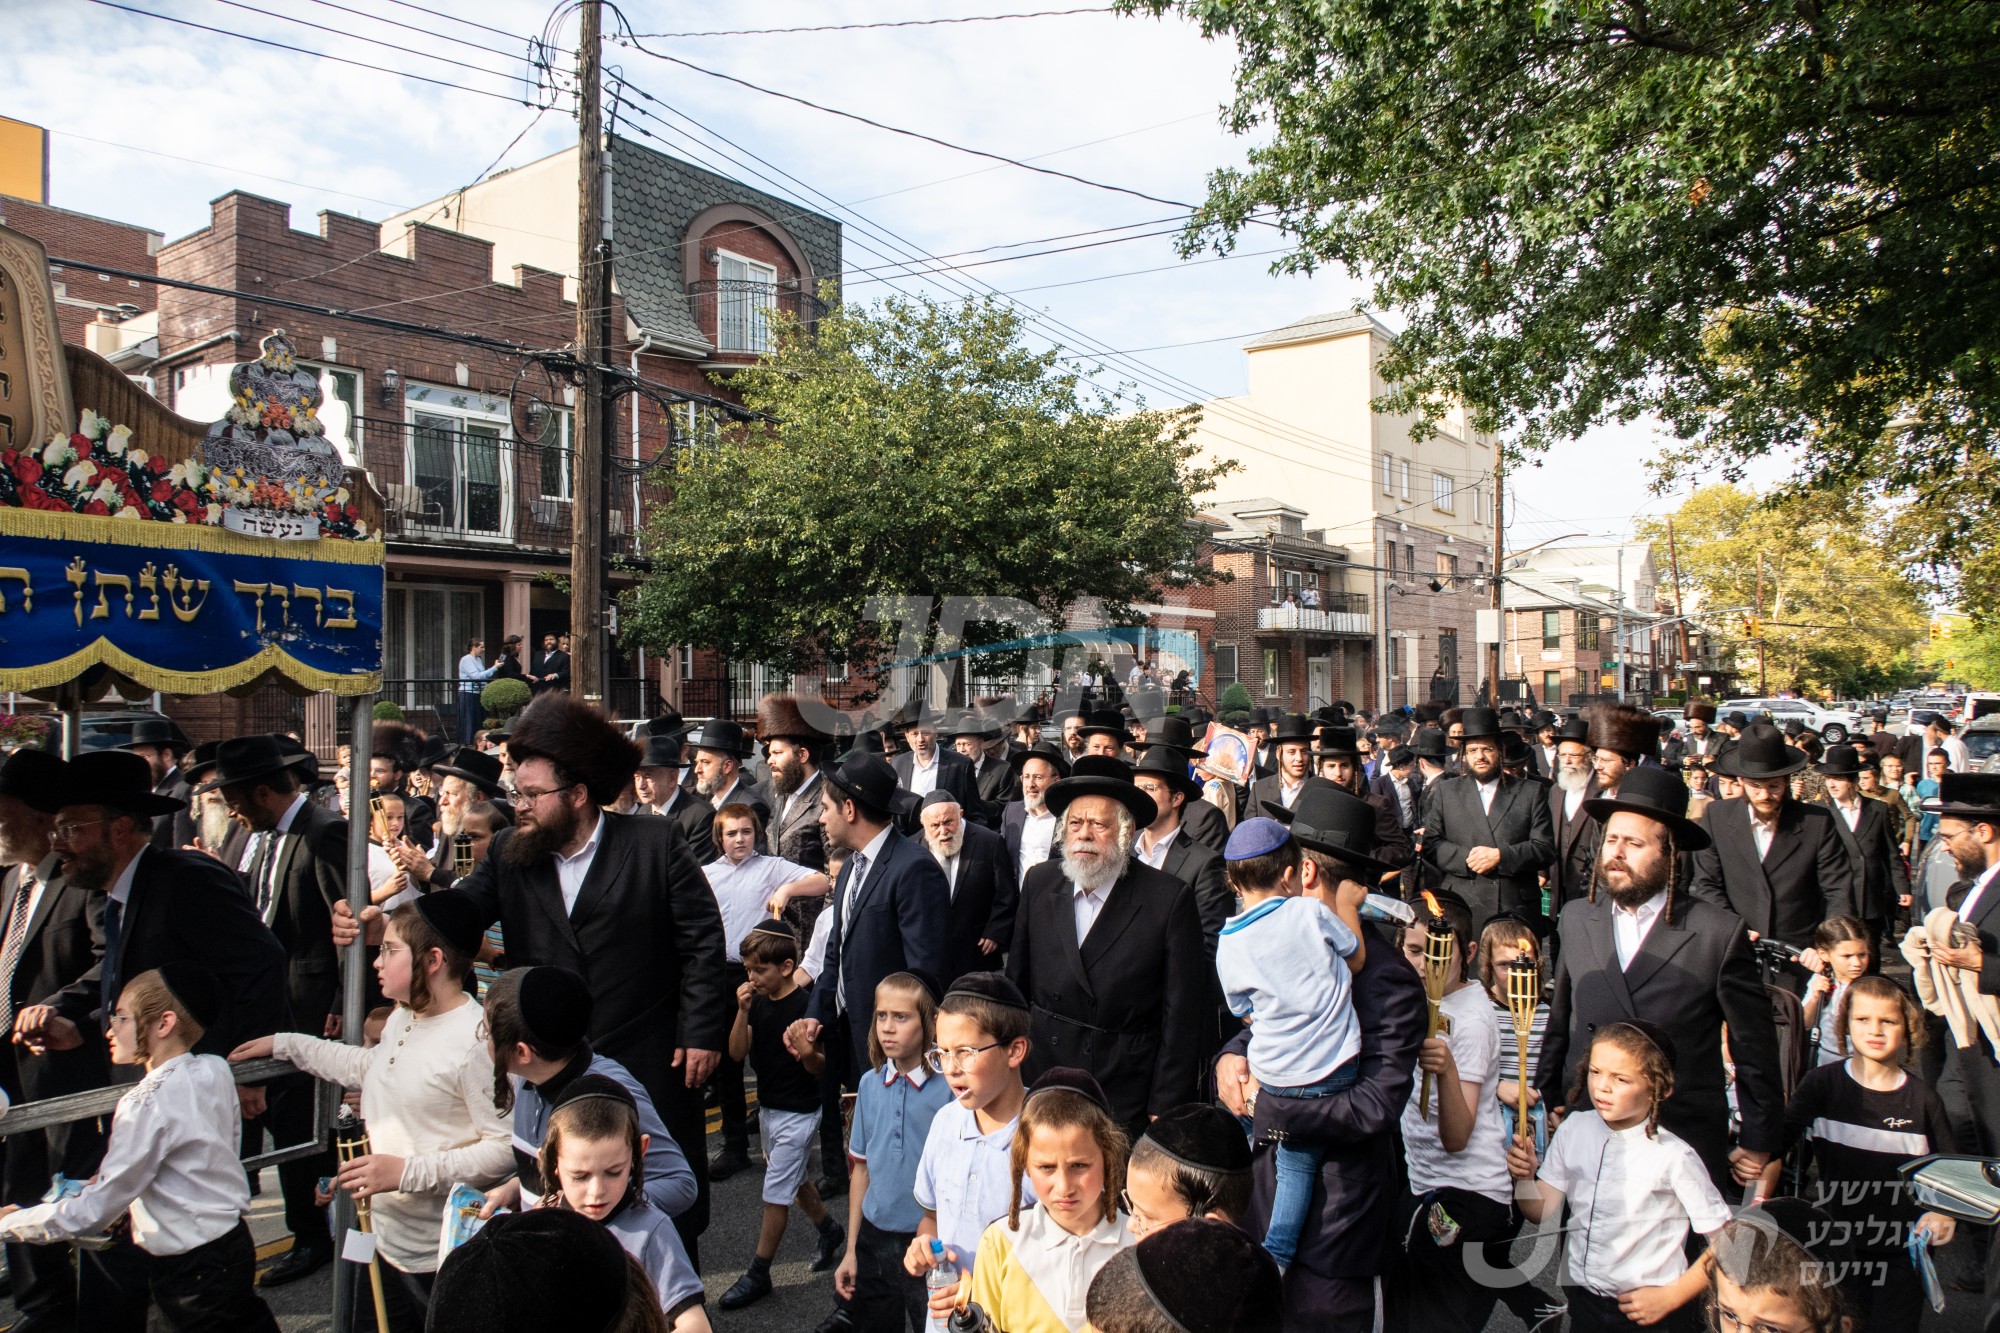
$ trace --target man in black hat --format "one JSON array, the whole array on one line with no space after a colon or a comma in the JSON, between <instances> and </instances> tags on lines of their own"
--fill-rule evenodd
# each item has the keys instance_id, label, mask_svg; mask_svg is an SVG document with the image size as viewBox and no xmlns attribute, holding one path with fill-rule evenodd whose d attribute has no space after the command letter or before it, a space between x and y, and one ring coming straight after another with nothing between
<instances>
[{"instance_id":1,"label":"man in black hat","mask_svg":"<svg viewBox=\"0 0 2000 1333\"><path fill-rule=\"evenodd\" d=\"M940 787L949 792L964 810L979 808L979 798L971 763L954 749L941 747L936 723L926 710L920 708L901 730L907 749L891 761L899 786L918 800ZM917 826L911 821L902 828L906 835L915 836Z\"/></svg>"},{"instance_id":2,"label":"man in black hat","mask_svg":"<svg viewBox=\"0 0 2000 1333\"><path fill-rule=\"evenodd\" d=\"M1271 776L1257 778L1250 784L1249 803L1245 808L1247 815L1262 814L1271 803L1290 810L1311 773L1311 754L1314 738L1314 723L1304 714L1285 713L1278 717L1270 733L1269 742L1276 770Z\"/></svg>"},{"instance_id":3,"label":"man in black hat","mask_svg":"<svg viewBox=\"0 0 2000 1333\"><path fill-rule=\"evenodd\" d=\"M1744 922L1724 908L1674 892L1677 851L1708 855L1709 832L1685 818L1688 790L1677 775L1655 765L1627 774L1616 798L1592 798L1588 812L1604 826L1593 892L1562 908L1554 993L1537 1078L1545 1106L1562 1107L1598 1028L1638 1017L1666 1028L1676 1047L1673 1095L1660 1107L1660 1123L1693 1146L1718 1184L1751 1182L1781 1144L1784 1105L1772 1009L1750 950ZM1741 1126L1736 1149L1730 1147L1729 1085L1722 1050L1726 1027Z\"/></svg>"},{"instance_id":4,"label":"man in black hat","mask_svg":"<svg viewBox=\"0 0 2000 1333\"><path fill-rule=\"evenodd\" d=\"M1900 833L1895 815L1885 803L1865 799L1859 787L1864 764L1856 747L1843 744L1829 747L1824 760L1817 767L1825 786L1824 805L1834 813L1833 825L1849 858L1857 913L1872 934L1871 959L1880 960L1880 944L1889 922L1908 906L1911 885L1898 847Z\"/></svg>"},{"instance_id":5,"label":"man in black hat","mask_svg":"<svg viewBox=\"0 0 2000 1333\"><path fill-rule=\"evenodd\" d=\"M1048 808L1045 795L1051 786L1069 773L1069 760L1059 743L1043 741L1010 757L1009 762L1019 775L1021 796L1003 807L1000 824L1001 833L1015 866L1017 882L1025 877L1028 871L1050 857L1058 841L1055 815Z\"/></svg>"},{"instance_id":6,"label":"man in black hat","mask_svg":"<svg viewBox=\"0 0 2000 1333\"><path fill-rule=\"evenodd\" d=\"M1023 886L1007 973L1031 1002L1033 1046L1029 1059L1030 1076L1060 1065L1091 1070L1105 1089L1116 1119L1136 1132L1153 1116L1197 1096L1201 1063L1212 1046L1203 1040L1217 982L1204 950L1194 889L1172 875L1138 861L1131 853L1138 830L1155 822L1154 803L1132 783L1130 767L1117 759L1087 755L1049 791L1049 805L1062 821L1063 856L1030 870Z\"/></svg>"},{"instance_id":7,"label":"man in black hat","mask_svg":"<svg viewBox=\"0 0 2000 1333\"><path fill-rule=\"evenodd\" d=\"M1413 752L1406 746L1395 744L1383 748L1380 770L1370 782L1370 792L1384 801L1395 813L1399 827L1414 850L1414 830L1418 827L1421 816L1421 799L1424 781Z\"/></svg>"},{"instance_id":8,"label":"man in black hat","mask_svg":"<svg viewBox=\"0 0 2000 1333\"><path fill-rule=\"evenodd\" d=\"M1685 730L1667 742L1661 757L1662 765L1676 771L1682 771L1698 760L1713 761L1726 738L1716 730L1717 708L1712 702L1695 700L1687 703L1684 709Z\"/></svg>"},{"instance_id":9,"label":"man in black hat","mask_svg":"<svg viewBox=\"0 0 2000 1333\"><path fill-rule=\"evenodd\" d=\"M1810 762L1804 752L1788 745L1774 727L1753 723L1723 759L1726 770L1742 782L1743 796L1709 804L1700 819L1710 845L1693 856L1693 896L1741 916L1754 938L1769 936L1801 950L1811 946L1819 923L1833 916L1854 914L1854 876L1844 847L1833 825L1833 814L1825 806L1800 802L1791 795L1789 777ZM1791 985L1802 988L1806 973L1793 966L1784 973Z\"/></svg>"},{"instance_id":10,"label":"man in black hat","mask_svg":"<svg viewBox=\"0 0 2000 1333\"><path fill-rule=\"evenodd\" d=\"M541 650L532 663L529 679L535 693L551 690L568 691L570 667L570 655L560 648L557 635L550 633L543 636Z\"/></svg>"},{"instance_id":11,"label":"man in black hat","mask_svg":"<svg viewBox=\"0 0 2000 1333\"><path fill-rule=\"evenodd\" d=\"M346 898L347 820L309 801L300 780L300 756L287 754L273 735L226 740L218 747L214 771L200 791L219 791L231 813L251 830L253 845L247 878L254 907L285 949L292 1029L317 1037L335 1033L341 977L331 933L332 904ZM332 1260L332 1242L325 1209L313 1200L317 1180L334 1169L331 1151L280 1164L278 1169L293 1248L262 1277L263 1286L276 1286L303 1278ZM297 1074L269 1085L268 1127L276 1143L285 1147L314 1137L312 1078Z\"/></svg>"},{"instance_id":12,"label":"man in black hat","mask_svg":"<svg viewBox=\"0 0 2000 1333\"><path fill-rule=\"evenodd\" d=\"M644 739L642 758L633 778L639 813L671 819L687 840L698 862L705 865L716 858L713 836L715 808L688 786L676 780L684 765L684 743L680 734L655 732Z\"/></svg>"},{"instance_id":13,"label":"man in black hat","mask_svg":"<svg viewBox=\"0 0 2000 1333\"><path fill-rule=\"evenodd\" d=\"M979 809L967 813L976 822L990 829L996 828L1002 808L1018 794L1017 774L1007 762L1009 750L1003 729L998 719L968 711L950 735L954 748L971 764Z\"/></svg>"},{"instance_id":14,"label":"man in black hat","mask_svg":"<svg viewBox=\"0 0 2000 1333\"><path fill-rule=\"evenodd\" d=\"M824 836L819 818L822 778L819 759L832 745L832 736L807 723L795 697L773 693L759 701L758 732L765 749L769 774L768 791L774 810L766 830L766 852L812 869L824 871L827 859ZM793 917L803 939L808 937L825 898L793 899L793 907L809 909L809 914Z\"/></svg>"},{"instance_id":15,"label":"man in black hat","mask_svg":"<svg viewBox=\"0 0 2000 1333\"><path fill-rule=\"evenodd\" d=\"M824 975L817 978L807 1017L794 1025L800 1042L820 1043L843 1086L851 1089L860 1072L869 1068L868 1047L876 985L893 972L917 970L936 978L947 971L950 891L943 869L921 844L904 837L893 825L915 815L919 802L898 784L896 773L879 755L852 752L823 774L820 818L828 842L849 854L831 893L834 917L827 944Z\"/></svg>"},{"instance_id":16,"label":"man in black hat","mask_svg":"<svg viewBox=\"0 0 2000 1333\"><path fill-rule=\"evenodd\" d=\"M686 738L686 745L694 751L695 790L715 811L734 803L747 804L755 810L761 823L768 826L770 819L770 802L768 793L744 772L744 766L754 752L753 740L741 725L730 719L712 719Z\"/></svg>"},{"instance_id":17,"label":"man in black hat","mask_svg":"<svg viewBox=\"0 0 2000 1333\"><path fill-rule=\"evenodd\" d=\"M432 769L437 782L435 840L432 853L426 853L405 837L384 848L393 862L403 870L413 884L426 885L432 890L449 887L460 873L459 866L476 835L467 823L474 807L488 800L504 811L509 798L501 781L502 765L499 758L470 746L449 746Z\"/></svg>"},{"instance_id":18,"label":"man in black hat","mask_svg":"<svg viewBox=\"0 0 2000 1333\"><path fill-rule=\"evenodd\" d=\"M1561 718L1553 711L1543 709L1536 712L1529 720L1529 729L1532 734L1535 770L1543 777L1553 781L1555 775Z\"/></svg>"},{"instance_id":19,"label":"man in black hat","mask_svg":"<svg viewBox=\"0 0 2000 1333\"><path fill-rule=\"evenodd\" d=\"M1325 725L1320 727L1311 757L1318 778L1366 801L1377 813L1378 859L1398 870L1409 864L1413 854L1411 840L1402 821L1399 794L1375 792L1363 777L1362 757L1355 727L1340 725Z\"/></svg>"},{"instance_id":20,"label":"man in black hat","mask_svg":"<svg viewBox=\"0 0 2000 1333\"><path fill-rule=\"evenodd\" d=\"M1363 966L1351 976L1351 997L1362 1040L1356 1083L1339 1096L1312 1098L1256 1097L1253 1124L1253 1195L1249 1218L1253 1231L1269 1219L1276 1189L1276 1143L1292 1137L1328 1144L1316 1209L1308 1215L1284 1283L1288 1330L1380 1328L1380 1278L1400 1251L1394 1218L1399 1196L1398 1121L1412 1093L1427 1012L1421 980L1397 950L1393 934L1364 922ZM1366 802L1329 785L1310 788L1286 817L1303 853L1300 891L1317 897L1338 915L1357 917L1370 889L1390 867L1375 858L1375 812ZM1228 1044L1214 1065L1218 1094L1229 1110L1244 1114L1246 1092L1255 1092L1246 1060L1247 1032Z\"/></svg>"},{"instance_id":21,"label":"man in black hat","mask_svg":"<svg viewBox=\"0 0 2000 1333\"><path fill-rule=\"evenodd\" d=\"M640 758L639 749L594 707L553 690L538 697L517 718L509 743L515 766L515 826L493 837L488 857L445 893L467 896L484 926L500 922L510 966L563 966L588 980L593 1002L590 1035L594 1047L624 1065L643 1083L697 1176L698 1202L674 1220L692 1256L708 1218L708 1159L701 1089L718 1064L734 1009L725 985L723 930L717 902L684 839L667 820L604 813L630 780ZM336 907L336 943L349 944L365 929L379 939L381 914L371 907L357 925L343 902Z\"/></svg>"},{"instance_id":22,"label":"man in black hat","mask_svg":"<svg viewBox=\"0 0 2000 1333\"><path fill-rule=\"evenodd\" d=\"M180 760L190 747L177 724L164 717L143 717L134 722L131 739L121 747L146 759L153 775L155 794L187 802L191 796L191 786L180 769ZM153 845L165 850L183 847L193 840L196 830L188 807L185 803L180 810L159 817L155 824Z\"/></svg>"},{"instance_id":23,"label":"man in black hat","mask_svg":"<svg viewBox=\"0 0 2000 1333\"><path fill-rule=\"evenodd\" d=\"M21 748L0 763L0 860L7 868L0 889L0 1033L12 1033L15 1016L43 1003L94 965L101 942L103 899L66 880L52 854L51 833L62 798L66 764L46 751ZM96 1121L87 1120L9 1135L0 1146L0 1203L25 1206L40 1200L54 1172L82 1181L95 1173L105 1143ZM102 1087L108 1080L103 1046L97 1042L70 1050L37 1053L28 1046L0 1040L0 1087L14 1104ZM21 1318L14 1326L31 1330L74 1326L75 1274L65 1247L16 1244L7 1246L13 1303Z\"/></svg>"},{"instance_id":24,"label":"man in black hat","mask_svg":"<svg viewBox=\"0 0 2000 1333\"><path fill-rule=\"evenodd\" d=\"M1002 952L1011 941L1018 896L1015 863L1001 834L969 821L950 793L936 789L922 800L918 817L926 846L945 873L950 892L947 968L938 979L946 988L967 972L999 969Z\"/></svg>"},{"instance_id":25,"label":"man in black hat","mask_svg":"<svg viewBox=\"0 0 2000 1333\"><path fill-rule=\"evenodd\" d=\"M1144 756L1161 747L1176 752L1185 772L1196 761L1206 759L1208 751L1196 742L1197 733L1206 734L1207 720L1201 721L1198 726L1185 714L1167 716L1159 720L1146 742L1133 746ZM1230 829L1229 822L1218 807L1207 800L1197 774L1197 790L1182 807L1180 825L1185 835L1208 846L1220 855L1224 849Z\"/></svg>"},{"instance_id":26,"label":"man in black hat","mask_svg":"<svg viewBox=\"0 0 2000 1333\"><path fill-rule=\"evenodd\" d=\"M1187 764L1179 751L1163 744L1149 745L1133 771L1133 783L1154 802L1157 813L1152 823L1136 834L1133 850L1136 859L1175 876L1194 890L1206 951L1213 961L1220 929L1235 909L1235 896L1227 885L1223 857L1213 848L1194 838L1184 823L1184 811L1201 798L1202 784L1189 775Z\"/></svg>"},{"instance_id":27,"label":"man in black hat","mask_svg":"<svg viewBox=\"0 0 2000 1333\"><path fill-rule=\"evenodd\" d=\"M1589 720L1580 714L1565 721L1559 728L1553 781L1547 796L1555 853L1547 871L1551 902L1558 915L1564 903L1584 893L1597 853L1598 824L1585 810L1585 803L1603 794L1597 779Z\"/></svg>"},{"instance_id":28,"label":"man in black hat","mask_svg":"<svg viewBox=\"0 0 2000 1333\"><path fill-rule=\"evenodd\" d=\"M172 962L193 963L216 973L228 1005L195 1048L201 1054L225 1055L246 1040L270 1034L290 1023L285 950L256 912L236 873L209 855L151 847L153 820L174 808L173 800L153 794L150 768L143 760L119 750L82 754L68 765L59 812L51 831L59 871L69 882L94 895L102 893L104 949L97 963L41 1004L22 1011L15 1023L16 1038L36 1054L103 1045L103 1029L126 980ZM137 1333L144 1328L147 1300L144 1256L126 1239L100 1251L78 1249L78 1327L109 1333ZM246 1116L261 1114L267 1105L264 1088L245 1086L238 1089ZM138 1077L137 1067L118 1067L113 1081Z\"/></svg>"},{"instance_id":29,"label":"man in black hat","mask_svg":"<svg viewBox=\"0 0 2000 1333\"><path fill-rule=\"evenodd\" d=\"M1425 859L1443 875L1444 885L1466 901L1479 925L1503 910L1516 911L1533 920L1541 919L1540 872L1554 860L1554 838L1549 807L1536 784L1506 777L1501 770L1501 740L1497 711L1482 706L1460 709L1462 776L1431 784L1426 791L1423 820Z\"/></svg>"},{"instance_id":30,"label":"man in black hat","mask_svg":"<svg viewBox=\"0 0 2000 1333\"><path fill-rule=\"evenodd\" d=\"M369 767L370 795L398 794L405 798L407 837L421 848L432 848L435 840L435 805L427 798L408 789L408 776L419 764L423 738L414 728L402 723L379 721L372 726Z\"/></svg>"}]
</instances>

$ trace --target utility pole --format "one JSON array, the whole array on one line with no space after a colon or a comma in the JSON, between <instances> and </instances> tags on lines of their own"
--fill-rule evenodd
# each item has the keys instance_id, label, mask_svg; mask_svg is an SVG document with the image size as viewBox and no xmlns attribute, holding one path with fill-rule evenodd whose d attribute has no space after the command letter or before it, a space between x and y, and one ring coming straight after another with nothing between
<instances>
[{"instance_id":1,"label":"utility pole","mask_svg":"<svg viewBox=\"0 0 2000 1333\"><path fill-rule=\"evenodd\" d=\"M1765 652L1765 642L1763 626L1764 596L1764 568L1762 553L1758 555L1756 601L1757 645L1759 664L1759 697L1767 695Z\"/></svg>"},{"instance_id":2,"label":"utility pole","mask_svg":"<svg viewBox=\"0 0 2000 1333\"><path fill-rule=\"evenodd\" d=\"M1495 635L1490 654L1488 707L1497 708L1503 656L1500 627L1503 602L1504 494L1505 449L1496 438L1493 483L1493 549L1494 558L1489 596L1490 606L1494 613Z\"/></svg>"},{"instance_id":3,"label":"utility pole","mask_svg":"<svg viewBox=\"0 0 2000 1333\"><path fill-rule=\"evenodd\" d=\"M1624 551L1622 541L1617 552L1617 576L1614 662L1616 669L1616 697L1618 702L1624 703L1626 695L1626 665L1624 661L1625 643L1625 593L1623 577Z\"/></svg>"},{"instance_id":4,"label":"utility pole","mask_svg":"<svg viewBox=\"0 0 2000 1333\"><path fill-rule=\"evenodd\" d=\"M1674 610L1680 625L1677 635L1683 647L1682 660L1692 660L1690 632L1682 601L1681 579L1678 567L1677 550L1673 520L1670 514L1665 521L1670 550L1670 565L1674 586ZM1692 667L1685 674L1683 695L1685 700L1691 700L1694 694L1695 678Z\"/></svg>"},{"instance_id":5,"label":"utility pole","mask_svg":"<svg viewBox=\"0 0 2000 1333\"><path fill-rule=\"evenodd\" d=\"M608 419L601 368L608 357L610 314L609 250L604 218L605 184L600 77L601 0L582 0L578 56L579 196L577 342L583 367L576 411L575 494L572 506L571 593L572 692L584 700L601 703L605 697L606 653L604 543Z\"/></svg>"}]
</instances>

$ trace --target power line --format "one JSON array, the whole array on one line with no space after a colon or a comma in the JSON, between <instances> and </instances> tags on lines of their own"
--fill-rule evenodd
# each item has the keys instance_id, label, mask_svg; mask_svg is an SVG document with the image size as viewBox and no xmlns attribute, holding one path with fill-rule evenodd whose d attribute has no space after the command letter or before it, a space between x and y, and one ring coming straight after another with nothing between
<instances>
[{"instance_id":1,"label":"power line","mask_svg":"<svg viewBox=\"0 0 2000 1333\"><path fill-rule=\"evenodd\" d=\"M795 27L729 30L695 31L630 34L634 37L669 39L851 31L947 25L1094 14L1113 13L1111 8L1103 7L954 17Z\"/></svg>"},{"instance_id":2,"label":"power line","mask_svg":"<svg viewBox=\"0 0 2000 1333\"><path fill-rule=\"evenodd\" d=\"M213 0L218 4L290 23L334 36L385 48L402 53L419 55L426 59L491 76L512 79L514 75L439 54L418 52L407 46L382 39L369 37L243 2L243 0ZM326 4L329 0L315 0Z\"/></svg>"},{"instance_id":3,"label":"power line","mask_svg":"<svg viewBox=\"0 0 2000 1333\"><path fill-rule=\"evenodd\" d=\"M440 33L411 24L337 3L333 0L308 0L311 3L435 39L454 43L481 51L511 59L516 58L513 52L506 51L462 38ZM526 39L517 39L527 46Z\"/></svg>"},{"instance_id":4,"label":"power line","mask_svg":"<svg viewBox=\"0 0 2000 1333\"><path fill-rule=\"evenodd\" d=\"M1196 120L1207 119L1211 113L1202 112L1072 145L1027 157L1024 161L1035 162L1048 158ZM1001 169L995 165L885 192L846 202L852 206L961 180Z\"/></svg>"},{"instance_id":5,"label":"power line","mask_svg":"<svg viewBox=\"0 0 2000 1333\"><path fill-rule=\"evenodd\" d=\"M409 0L387 0L387 2L408 9L469 27L512 38L517 35L502 29L459 17L450 13L429 8L413 3Z\"/></svg>"}]
</instances>

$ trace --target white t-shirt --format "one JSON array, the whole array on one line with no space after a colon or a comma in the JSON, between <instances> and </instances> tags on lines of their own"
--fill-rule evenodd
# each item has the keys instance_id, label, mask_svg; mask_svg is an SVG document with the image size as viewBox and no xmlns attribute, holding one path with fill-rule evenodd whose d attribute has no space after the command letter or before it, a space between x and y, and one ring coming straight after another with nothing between
<instances>
[{"instance_id":1,"label":"white t-shirt","mask_svg":"<svg viewBox=\"0 0 2000 1333\"><path fill-rule=\"evenodd\" d=\"M1351 930L1316 898L1272 898L1226 921L1219 935L1216 966L1228 1007L1239 1017L1252 1019L1247 1061L1260 1083L1280 1087L1302 1087L1321 1082L1337 1068L1360 1055L1361 1039L1352 1004L1350 970L1345 960L1360 943Z\"/></svg>"},{"instance_id":2,"label":"white t-shirt","mask_svg":"<svg viewBox=\"0 0 2000 1333\"><path fill-rule=\"evenodd\" d=\"M1463 1151L1446 1153L1439 1136L1441 1086L1433 1086L1429 1120L1424 1119L1419 1109L1423 1080L1420 1070L1400 1119L1412 1193L1450 1186L1463 1189L1503 1203L1511 1203L1515 1187L1506 1165L1506 1118L1494 1092L1499 1079L1500 1031L1492 1001L1479 985L1471 983L1444 997L1439 1010L1451 1022L1447 1041L1462 1085L1476 1089L1474 1127Z\"/></svg>"},{"instance_id":3,"label":"white t-shirt","mask_svg":"<svg viewBox=\"0 0 2000 1333\"><path fill-rule=\"evenodd\" d=\"M1568 1281L1607 1297L1671 1282L1685 1271L1684 1245L1689 1228L1707 1236L1729 1221L1729 1210L1693 1149L1664 1127L1649 1139L1643 1125L1613 1132L1594 1110L1573 1112L1563 1120L1552 1139L1538 1178L1566 1194L1571 1214Z\"/></svg>"}]
</instances>

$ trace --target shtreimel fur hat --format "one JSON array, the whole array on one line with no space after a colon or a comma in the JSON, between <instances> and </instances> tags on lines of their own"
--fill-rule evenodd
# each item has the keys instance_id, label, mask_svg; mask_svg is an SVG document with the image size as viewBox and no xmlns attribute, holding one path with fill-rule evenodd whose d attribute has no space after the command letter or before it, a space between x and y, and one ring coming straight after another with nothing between
<instances>
[{"instance_id":1,"label":"shtreimel fur hat","mask_svg":"<svg viewBox=\"0 0 2000 1333\"><path fill-rule=\"evenodd\" d=\"M642 751L599 710L564 693L552 691L537 697L517 718L507 745L516 768L534 758L545 759L585 786L593 804L604 805L614 801L637 770Z\"/></svg>"}]
</instances>

